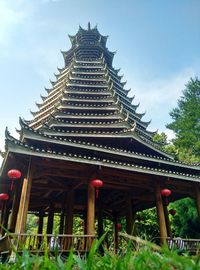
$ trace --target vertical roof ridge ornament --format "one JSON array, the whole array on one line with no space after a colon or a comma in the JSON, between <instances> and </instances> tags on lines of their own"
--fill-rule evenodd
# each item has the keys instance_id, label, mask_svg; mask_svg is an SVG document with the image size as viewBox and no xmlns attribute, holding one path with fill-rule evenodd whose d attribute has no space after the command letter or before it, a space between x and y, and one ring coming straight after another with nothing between
<instances>
[{"instance_id":1,"label":"vertical roof ridge ornament","mask_svg":"<svg viewBox=\"0 0 200 270\"><path fill-rule=\"evenodd\" d=\"M119 96L117 96L116 99L115 104L118 105L120 100L119 101Z\"/></svg>"},{"instance_id":2,"label":"vertical roof ridge ornament","mask_svg":"<svg viewBox=\"0 0 200 270\"><path fill-rule=\"evenodd\" d=\"M129 118L130 112L127 112L127 114L125 120L127 123Z\"/></svg>"},{"instance_id":3,"label":"vertical roof ridge ornament","mask_svg":"<svg viewBox=\"0 0 200 270\"><path fill-rule=\"evenodd\" d=\"M133 132L134 131L135 131L137 124L138 123L134 122L131 129L129 130Z\"/></svg>"},{"instance_id":4,"label":"vertical roof ridge ornament","mask_svg":"<svg viewBox=\"0 0 200 270\"><path fill-rule=\"evenodd\" d=\"M88 31L92 30L91 29L91 26L89 21L88 23Z\"/></svg>"},{"instance_id":5,"label":"vertical roof ridge ornament","mask_svg":"<svg viewBox=\"0 0 200 270\"><path fill-rule=\"evenodd\" d=\"M120 112L121 113L123 113L123 109L124 109L122 104L121 103Z\"/></svg>"}]
</instances>

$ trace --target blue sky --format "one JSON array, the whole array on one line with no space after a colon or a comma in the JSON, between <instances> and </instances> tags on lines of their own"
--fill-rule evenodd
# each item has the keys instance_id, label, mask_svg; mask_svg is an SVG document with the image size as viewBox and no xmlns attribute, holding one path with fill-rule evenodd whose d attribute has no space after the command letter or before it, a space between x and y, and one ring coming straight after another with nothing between
<instances>
[{"instance_id":1,"label":"blue sky","mask_svg":"<svg viewBox=\"0 0 200 270\"><path fill-rule=\"evenodd\" d=\"M44 87L50 87L49 79L54 80L54 75L57 71L57 67L63 67L63 60L60 50L67 50L71 47L67 34L76 34L79 24L85 29L89 20L92 26L98 25L99 32L105 35L109 35L107 46L111 51L117 51L112 65L116 68L121 68L121 74L125 74L123 80L127 82L126 88L132 88L130 95L136 95L134 103L140 102L138 112L146 112L145 120L153 120L148 130L166 131L170 138L171 134L165 127L166 123L170 122L169 112L176 104L182 90L190 77L200 76L200 15L200 0L170 0L166 1L154 0L108 0L5 0L0 0L0 98L0 148L3 149L5 128L7 125L12 135L16 136L15 128L19 128L18 121L20 115L28 120L32 118L28 110L36 111L35 102L41 102L40 94L45 95Z\"/></svg>"}]
</instances>

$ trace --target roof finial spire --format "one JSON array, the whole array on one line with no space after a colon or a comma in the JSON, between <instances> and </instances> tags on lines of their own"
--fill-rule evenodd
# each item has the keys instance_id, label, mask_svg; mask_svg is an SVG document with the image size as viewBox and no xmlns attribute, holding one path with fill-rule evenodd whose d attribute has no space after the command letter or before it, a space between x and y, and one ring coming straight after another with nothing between
<instances>
[{"instance_id":1,"label":"roof finial spire","mask_svg":"<svg viewBox=\"0 0 200 270\"><path fill-rule=\"evenodd\" d=\"M90 22L88 22L88 30L91 30Z\"/></svg>"}]
</instances>

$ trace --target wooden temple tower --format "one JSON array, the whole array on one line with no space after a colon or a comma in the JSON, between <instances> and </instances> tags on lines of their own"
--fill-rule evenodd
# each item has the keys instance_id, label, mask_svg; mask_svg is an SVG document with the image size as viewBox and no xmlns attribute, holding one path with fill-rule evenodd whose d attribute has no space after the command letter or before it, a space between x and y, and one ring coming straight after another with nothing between
<instances>
[{"instance_id":1,"label":"wooden temple tower","mask_svg":"<svg viewBox=\"0 0 200 270\"><path fill-rule=\"evenodd\" d=\"M107 36L102 36L96 27L92 29L88 23L88 29L79 28L78 33L74 36L69 36L72 45L70 50L63 52L65 65L56 76L56 81L52 82L52 89L46 89L48 96L41 96L43 102L37 105L38 111L32 112L33 120L27 121L20 118L20 139L15 139L6 128L6 150L0 173L0 193L9 194L9 199L3 203L4 209L1 213L1 224L10 231L18 235L26 234L26 223L28 213L34 213L39 216L38 235L46 234L52 234L53 222L55 213L60 214L60 235L73 237L73 215L80 215L85 221L85 238L95 236L95 219L98 220L98 226L99 236L103 233L103 219L108 217L116 220L121 217L126 217L127 232L131 234L135 215L140 210L156 206L161 239L162 243L170 234L167 210L162 198L161 191L166 188L172 191L169 201L173 201L189 196L195 199L199 216L200 214L200 166L177 162L170 156L162 151L152 140L154 133L147 130L149 123L142 121L143 114L137 113L138 105L131 104L134 98L128 96L129 90L124 89L125 83L121 81L122 76L118 75L119 70L113 69L112 62L114 53L109 51L106 47ZM14 180L14 188L10 191L10 181L7 174L10 169L16 169L22 172L21 180ZM95 188L90 182L95 179L103 180L103 186L99 188L99 197L95 197ZM43 222L44 215L48 216L47 232L43 231Z\"/></svg>"}]
</instances>

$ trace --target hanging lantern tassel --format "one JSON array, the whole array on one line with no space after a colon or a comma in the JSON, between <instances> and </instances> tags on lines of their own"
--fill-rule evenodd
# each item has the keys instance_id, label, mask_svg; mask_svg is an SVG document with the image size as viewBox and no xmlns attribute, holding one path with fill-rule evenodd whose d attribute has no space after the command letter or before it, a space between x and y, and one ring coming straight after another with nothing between
<instances>
[{"instance_id":1,"label":"hanging lantern tassel","mask_svg":"<svg viewBox=\"0 0 200 270\"><path fill-rule=\"evenodd\" d=\"M19 179L21 176L21 172L20 171L15 169L12 169L8 171L8 174L7 174L11 181L10 191L11 190L12 191L13 190L14 180Z\"/></svg>"},{"instance_id":2,"label":"hanging lantern tassel","mask_svg":"<svg viewBox=\"0 0 200 270\"><path fill-rule=\"evenodd\" d=\"M99 196L99 187L100 189L103 185L103 181L99 179L95 179L91 181L91 185L95 188L96 198L100 197Z\"/></svg>"},{"instance_id":3,"label":"hanging lantern tassel","mask_svg":"<svg viewBox=\"0 0 200 270\"><path fill-rule=\"evenodd\" d=\"M99 188L96 188L96 198L100 197L99 196Z\"/></svg>"},{"instance_id":4,"label":"hanging lantern tassel","mask_svg":"<svg viewBox=\"0 0 200 270\"><path fill-rule=\"evenodd\" d=\"M163 189L161 190L161 194L164 198L165 196L165 201L167 206L169 204L168 199L168 198L171 194L172 193L170 189Z\"/></svg>"}]
</instances>

